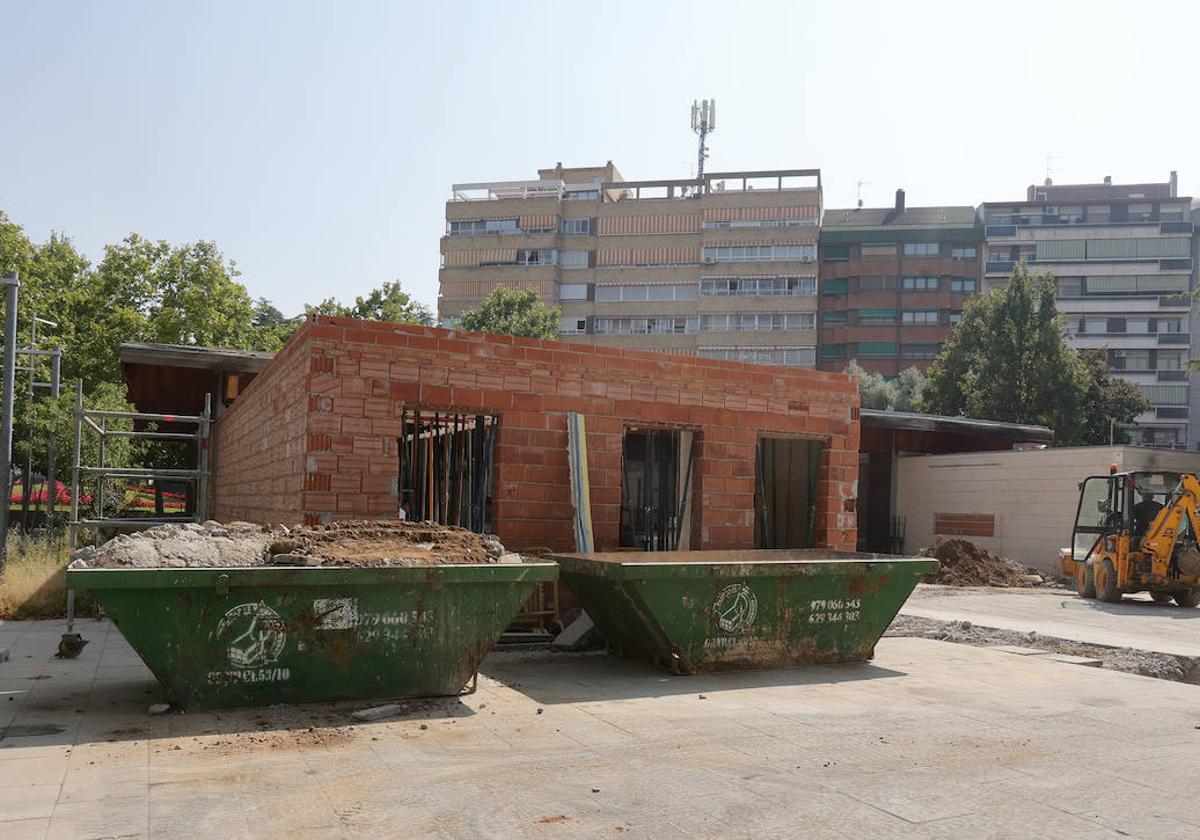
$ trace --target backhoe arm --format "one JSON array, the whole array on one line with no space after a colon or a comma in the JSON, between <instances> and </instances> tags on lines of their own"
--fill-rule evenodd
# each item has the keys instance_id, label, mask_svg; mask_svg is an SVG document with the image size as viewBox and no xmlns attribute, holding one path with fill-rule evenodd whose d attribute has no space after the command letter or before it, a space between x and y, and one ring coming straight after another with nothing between
<instances>
[{"instance_id":1,"label":"backhoe arm","mask_svg":"<svg viewBox=\"0 0 1200 840\"><path fill-rule=\"evenodd\" d=\"M1183 474L1175 490L1150 524L1141 542L1141 551L1150 555L1154 576L1166 579L1175 548L1186 519L1190 526L1193 537L1200 535L1200 482L1194 474Z\"/></svg>"}]
</instances>

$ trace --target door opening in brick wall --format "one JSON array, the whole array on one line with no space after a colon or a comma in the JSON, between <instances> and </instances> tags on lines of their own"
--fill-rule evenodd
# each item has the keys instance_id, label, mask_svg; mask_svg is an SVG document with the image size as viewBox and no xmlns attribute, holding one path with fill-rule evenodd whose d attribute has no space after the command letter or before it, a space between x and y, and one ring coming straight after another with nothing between
<instances>
[{"instance_id":1,"label":"door opening in brick wall","mask_svg":"<svg viewBox=\"0 0 1200 840\"><path fill-rule=\"evenodd\" d=\"M399 503L408 519L456 525L478 532L491 532L492 475L493 455L499 419L495 416L406 409L403 413L403 433L399 440Z\"/></svg>"},{"instance_id":2,"label":"door opening in brick wall","mask_svg":"<svg viewBox=\"0 0 1200 840\"><path fill-rule=\"evenodd\" d=\"M625 432L623 444L622 499L620 521L620 546L651 551L685 550L690 547L693 452L694 433L688 430L628 428Z\"/></svg>"},{"instance_id":3,"label":"door opening in brick wall","mask_svg":"<svg viewBox=\"0 0 1200 840\"><path fill-rule=\"evenodd\" d=\"M815 546L815 523L817 491L822 446L820 441L782 438L760 438L757 451L755 493L755 548L810 548Z\"/></svg>"}]
</instances>

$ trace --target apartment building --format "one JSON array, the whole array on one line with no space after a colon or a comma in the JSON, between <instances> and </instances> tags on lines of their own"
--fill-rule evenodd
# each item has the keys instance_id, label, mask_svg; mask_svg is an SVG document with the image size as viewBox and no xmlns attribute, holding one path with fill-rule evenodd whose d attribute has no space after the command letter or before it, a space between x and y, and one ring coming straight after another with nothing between
<instances>
[{"instance_id":1,"label":"apartment building","mask_svg":"<svg viewBox=\"0 0 1200 840\"><path fill-rule=\"evenodd\" d=\"M1192 200L1178 196L1176 172L1165 183L1115 184L1107 177L1097 184L1028 186L1025 202L985 202L980 210L985 226L986 250L984 269L985 289L1004 284L1018 260L1024 260L1033 271L1054 273L1057 285L1057 303L1076 347L1105 349L1114 372L1137 384L1153 403L1153 409L1139 417L1130 434L1134 443L1153 446L1199 448L1200 421L1189 423L1193 386L1188 370L1193 330L1190 325L1191 299L1188 294L1194 287Z\"/></svg>"},{"instance_id":2,"label":"apartment building","mask_svg":"<svg viewBox=\"0 0 1200 840\"><path fill-rule=\"evenodd\" d=\"M978 291L981 275L982 227L972 206L906 207L905 190L897 190L894 207L834 209L824 212L820 234L819 368L842 371L851 359L868 370L892 377L910 366L924 370L938 354L961 316L964 300Z\"/></svg>"},{"instance_id":3,"label":"apartment building","mask_svg":"<svg viewBox=\"0 0 1200 840\"><path fill-rule=\"evenodd\" d=\"M562 337L568 340L759 363L813 367L816 360L817 244L821 205L820 170L810 169L707 173L702 179L625 181L611 161L602 167L540 169L537 180L456 184L446 205L446 233L441 242L439 318L447 326L499 286L535 290L544 301L562 308Z\"/></svg>"}]
</instances>

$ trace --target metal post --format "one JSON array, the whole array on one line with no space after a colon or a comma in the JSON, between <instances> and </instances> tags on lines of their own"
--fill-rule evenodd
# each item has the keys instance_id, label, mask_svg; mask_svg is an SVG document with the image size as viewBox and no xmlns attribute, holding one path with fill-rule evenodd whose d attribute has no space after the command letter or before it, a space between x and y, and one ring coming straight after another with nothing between
<instances>
[{"instance_id":1,"label":"metal post","mask_svg":"<svg viewBox=\"0 0 1200 840\"><path fill-rule=\"evenodd\" d=\"M55 446L56 440L55 425L52 421L48 429L47 469L46 481L47 487L47 495L46 524L50 526L55 509L57 490ZM51 399L56 403L60 395L61 383L61 347L56 346L53 350L50 385Z\"/></svg>"},{"instance_id":2,"label":"metal post","mask_svg":"<svg viewBox=\"0 0 1200 840\"><path fill-rule=\"evenodd\" d=\"M7 543L12 477L11 466L17 333L17 322L19 279L17 273L13 272L0 278L0 284L5 286L6 302L2 381L3 394L0 398L0 490L3 496L0 500L0 572L2 572L7 558Z\"/></svg>"},{"instance_id":3,"label":"metal post","mask_svg":"<svg viewBox=\"0 0 1200 840\"><path fill-rule=\"evenodd\" d=\"M106 519L105 508L105 483L106 473L103 469L107 466L106 459L106 443L107 417L100 417L98 452L98 462L100 470L96 474L96 491L95 495L97 510L96 519ZM97 525L94 529L94 544L98 547L101 542L101 529Z\"/></svg>"},{"instance_id":4,"label":"metal post","mask_svg":"<svg viewBox=\"0 0 1200 840\"><path fill-rule=\"evenodd\" d=\"M29 527L29 518L32 490L32 455L34 443L34 394L35 370L37 358L34 352L37 348L37 332L40 319L34 314L31 320L31 331L27 369L27 404L25 408L25 414L27 425L27 452L22 476L22 507L20 528L22 545L24 549Z\"/></svg>"},{"instance_id":5,"label":"metal post","mask_svg":"<svg viewBox=\"0 0 1200 840\"><path fill-rule=\"evenodd\" d=\"M81 492L80 479L81 445L83 414L83 384L81 379L76 382L76 394L74 416L74 438L73 453L70 519L70 546L72 550L78 548L78 536L79 502Z\"/></svg>"},{"instance_id":6,"label":"metal post","mask_svg":"<svg viewBox=\"0 0 1200 840\"><path fill-rule=\"evenodd\" d=\"M208 518L207 502L210 436L210 423L212 399L212 395L206 392L203 412L197 430L197 476L195 484L197 497L195 508L197 522L205 522Z\"/></svg>"}]
</instances>

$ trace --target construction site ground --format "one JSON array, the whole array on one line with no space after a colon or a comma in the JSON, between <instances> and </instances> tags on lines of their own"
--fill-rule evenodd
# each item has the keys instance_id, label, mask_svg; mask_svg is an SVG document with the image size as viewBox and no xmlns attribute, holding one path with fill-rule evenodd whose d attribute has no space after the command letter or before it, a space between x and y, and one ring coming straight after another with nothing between
<instances>
[{"instance_id":1,"label":"construction site ground","mask_svg":"<svg viewBox=\"0 0 1200 840\"><path fill-rule=\"evenodd\" d=\"M160 698L157 684L110 622L87 620L78 625L90 643L78 660L53 660L63 622L0 622L0 648L10 652L0 669L0 831L5 840L114 837L556 837L603 836L688 837L1197 837L1200 823L1193 796L1200 723L1200 687L984 648L919 638L883 638L872 663L679 677L603 654L501 653L489 657L474 695L412 702L399 717L355 725L349 713L364 703L151 716L146 708ZM1029 593L1052 606L1056 595Z\"/></svg>"},{"instance_id":2,"label":"construction site ground","mask_svg":"<svg viewBox=\"0 0 1200 840\"><path fill-rule=\"evenodd\" d=\"M1079 598L1071 589L1043 588L1002 589L985 587L955 587L920 584L902 608L902 615L944 622L970 622L975 625L1099 645L1200 658L1200 609L1154 604L1147 594L1127 595L1120 604Z\"/></svg>"}]
</instances>

